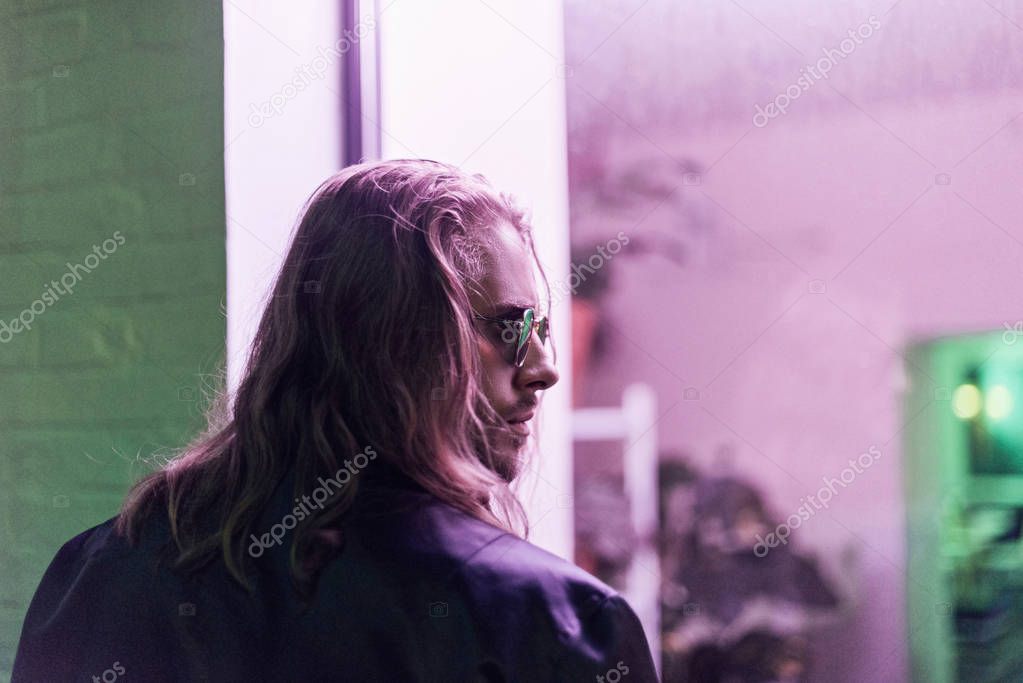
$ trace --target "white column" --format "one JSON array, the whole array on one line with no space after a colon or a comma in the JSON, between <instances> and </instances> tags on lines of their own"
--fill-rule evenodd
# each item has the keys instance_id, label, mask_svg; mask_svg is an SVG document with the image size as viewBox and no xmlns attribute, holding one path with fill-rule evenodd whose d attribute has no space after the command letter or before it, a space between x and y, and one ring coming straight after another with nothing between
<instances>
[{"instance_id":1,"label":"white column","mask_svg":"<svg viewBox=\"0 0 1023 683\"><path fill-rule=\"evenodd\" d=\"M230 387L236 387L266 296L286 251L289 237L305 199L324 179L339 169L341 117L339 88L341 52L348 45L340 40L340 20L337 2L291 3L250 0L230 0L223 3L225 51L225 167L227 226L227 279L228 373Z\"/></svg>"}]
</instances>

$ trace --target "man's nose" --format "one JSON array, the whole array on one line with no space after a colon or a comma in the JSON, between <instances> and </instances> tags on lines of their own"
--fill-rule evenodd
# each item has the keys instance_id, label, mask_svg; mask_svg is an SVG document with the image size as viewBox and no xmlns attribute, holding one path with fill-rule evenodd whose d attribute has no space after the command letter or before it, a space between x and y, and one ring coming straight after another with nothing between
<instances>
[{"instance_id":1,"label":"man's nose","mask_svg":"<svg viewBox=\"0 0 1023 683\"><path fill-rule=\"evenodd\" d=\"M535 391L548 389L559 381L560 375L553 362L553 355L547 344L541 342L535 331L533 331L525 361L516 376L516 382L520 388L530 389Z\"/></svg>"}]
</instances>

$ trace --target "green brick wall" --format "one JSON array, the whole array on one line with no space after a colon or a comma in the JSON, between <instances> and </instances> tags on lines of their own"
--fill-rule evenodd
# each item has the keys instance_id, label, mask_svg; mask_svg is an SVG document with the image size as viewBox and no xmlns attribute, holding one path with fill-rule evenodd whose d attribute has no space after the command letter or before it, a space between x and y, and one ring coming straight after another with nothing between
<instances>
[{"instance_id":1,"label":"green brick wall","mask_svg":"<svg viewBox=\"0 0 1023 683\"><path fill-rule=\"evenodd\" d=\"M224 359L225 242L223 164L223 41L221 3L207 0L59 1L0 0L0 679L8 680L25 608L47 564L64 540L114 515L130 482L146 469L137 458L182 445L201 425L201 390ZM29 330L10 323L19 316L31 321ZM74 289L54 288L62 279Z\"/></svg>"}]
</instances>

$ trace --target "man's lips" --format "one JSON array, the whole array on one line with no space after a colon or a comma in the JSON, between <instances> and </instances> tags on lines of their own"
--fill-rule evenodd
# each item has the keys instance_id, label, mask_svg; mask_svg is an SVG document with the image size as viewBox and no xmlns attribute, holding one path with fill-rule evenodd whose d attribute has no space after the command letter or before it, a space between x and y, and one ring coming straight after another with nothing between
<instances>
[{"instance_id":1,"label":"man's lips","mask_svg":"<svg viewBox=\"0 0 1023 683\"><path fill-rule=\"evenodd\" d=\"M528 436L530 433L530 428L528 423L534 416L533 410L528 412L520 413L506 419L512 431L523 436Z\"/></svg>"},{"instance_id":2,"label":"man's lips","mask_svg":"<svg viewBox=\"0 0 1023 683\"><path fill-rule=\"evenodd\" d=\"M509 424L512 431L522 436L528 436L530 433L530 428L528 422L513 422Z\"/></svg>"}]
</instances>

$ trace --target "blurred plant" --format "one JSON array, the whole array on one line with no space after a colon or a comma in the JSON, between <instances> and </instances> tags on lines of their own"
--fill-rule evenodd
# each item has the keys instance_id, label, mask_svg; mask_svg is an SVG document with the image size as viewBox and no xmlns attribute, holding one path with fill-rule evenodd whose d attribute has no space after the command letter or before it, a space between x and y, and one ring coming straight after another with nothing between
<instances>
[{"instance_id":1,"label":"blurred plant","mask_svg":"<svg viewBox=\"0 0 1023 683\"><path fill-rule=\"evenodd\" d=\"M665 683L676 680L801 681L808 666L806 635L821 618L833 620L839 605L838 593L818 570L815 560L796 554L788 545L777 556L757 557L753 551L756 535L772 525L761 494L754 486L733 475L702 476L677 454L666 454L661 465L662 640ZM718 677L710 677L712 668Z\"/></svg>"},{"instance_id":2,"label":"blurred plant","mask_svg":"<svg viewBox=\"0 0 1023 683\"><path fill-rule=\"evenodd\" d=\"M624 493L621 479L605 475L586 478L579 485L579 494L576 499L576 532L577 562L600 579L619 590L623 589L625 575L637 545L638 539L632 526L629 505Z\"/></svg>"}]
</instances>

